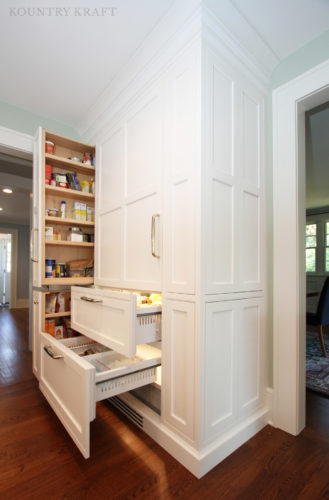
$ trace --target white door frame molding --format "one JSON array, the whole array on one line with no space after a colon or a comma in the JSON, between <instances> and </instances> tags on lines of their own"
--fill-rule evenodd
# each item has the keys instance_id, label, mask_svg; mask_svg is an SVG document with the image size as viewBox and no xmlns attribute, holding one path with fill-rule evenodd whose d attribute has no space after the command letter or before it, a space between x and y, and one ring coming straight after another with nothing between
<instances>
[{"instance_id":1,"label":"white door frame molding","mask_svg":"<svg viewBox=\"0 0 329 500\"><path fill-rule=\"evenodd\" d=\"M10 289L10 309L16 308L17 294L17 254L18 230L7 227L9 228L4 227L0 227L0 234L11 234L12 249L11 252L11 266Z\"/></svg>"},{"instance_id":2,"label":"white door frame molding","mask_svg":"<svg viewBox=\"0 0 329 500\"><path fill-rule=\"evenodd\" d=\"M33 154L33 136L11 129L4 127L0 126L0 152L19 157L24 158L31 159L31 155Z\"/></svg>"},{"instance_id":3,"label":"white door frame molding","mask_svg":"<svg viewBox=\"0 0 329 500\"><path fill-rule=\"evenodd\" d=\"M305 231L305 111L329 100L329 59L327 61L273 91L273 154L274 272L273 308L274 316L273 328L274 346L274 366L273 417L274 425L296 436L305 427L305 318L306 314L304 241Z\"/></svg>"}]
</instances>

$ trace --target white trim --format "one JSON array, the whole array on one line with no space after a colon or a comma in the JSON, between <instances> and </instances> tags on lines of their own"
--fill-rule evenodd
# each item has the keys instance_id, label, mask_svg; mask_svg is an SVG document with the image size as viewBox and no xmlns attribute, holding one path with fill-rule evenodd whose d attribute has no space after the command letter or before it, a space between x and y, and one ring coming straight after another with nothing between
<instances>
[{"instance_id":1,"label":"white trim","mask_svg":"<svg viewBox=\"0 0 329 500\"><path fill-rule=\"evenodd\" d=\"M17 156L30 159L33 152L33 137L27 134L16 131L17 130L10 129L0 126L0 152L10 154L14 154Z\"/></svg>"},{"instance_id":2,"label":"white trim","mask_svg":"<svg viewBox=\"0 0 329 500\"><path fill-rule=\"evenodd\" d=\"M274 425L292 434L298 434L305 425L305 272L303 249L305 214L304 185L305 169L304 165L305 157L303 145L304 139L301 129L305 123L305 111L329 100L329 59L327 61L273 91L273 145L274 243L274 288L273 292L274 324L274 372L273 417Z\"/></svg>"},{"instance_id":3,"label":"white trim","mask_svg":"<svg viewBox=\"0 0 329 500\"><path fill-rule=\"evenodd\" d=\"M10 309L16 308L17 300L17 263L18 233L17 229L8 228L4 227L0 227L0 234L12 234L12 243L11 264L11 268L10 299Z\"/></svg>"},{"instance_id":4,"label":"white trim","mask_svg":"<svg viewBox=\"0 0 329 500\"><path fill-rule=\"evenodd\" d=\"M29 299L17 299L16 302L16 306L14 307L19 308L28 308L29 306Z\"/></svg>"}]
</instances>

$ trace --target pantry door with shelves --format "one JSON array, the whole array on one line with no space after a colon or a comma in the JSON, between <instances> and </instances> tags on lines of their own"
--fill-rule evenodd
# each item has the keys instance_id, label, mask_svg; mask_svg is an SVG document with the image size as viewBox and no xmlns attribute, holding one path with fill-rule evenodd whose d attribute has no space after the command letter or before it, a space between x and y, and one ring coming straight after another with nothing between
<instances>
[{"instance_id":1,"label":"pantry door with shelves","mask_svg":"<svg viewBox=\"0 0 329 500\"><path fill-rule=\"evenodd\" d=\"M95 283L100 285L131 288L155 291L161 291L162 246L161 230L163 222L161 213L162 201L162 189L164 126L163 120L164 90L162 86L158 86L134 103L125 114L107 133L97 144L96 193L96 222Z\"/></svg>"},{"instance_id":2,"label":"pantry door with shelves","mask_svg":"<svg viewBox=\"0 0 329 500\"><path fill-rule=\"evenodd\" d=\"M42 275L42 247L41 249L42 234L42 167L44 160L44 153L42 147L44 133L42 127L39 126L34 137L33 150L33 187L32 210L32 224L30 244L30 256L32 263L32 285L35 287L41 287Z\"/></svg>"}]
</instances>

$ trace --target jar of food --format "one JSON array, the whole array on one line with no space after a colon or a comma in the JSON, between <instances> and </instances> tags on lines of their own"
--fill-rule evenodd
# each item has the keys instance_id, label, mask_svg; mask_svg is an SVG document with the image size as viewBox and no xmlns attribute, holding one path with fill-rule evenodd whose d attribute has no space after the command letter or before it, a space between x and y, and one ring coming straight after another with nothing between
<instances>
[{"instance_id":1,"label":"jar of food","mask_svg":"<svg viewBox=\"0 0 329 500\"><path fill-rule=\"evenodd\" d=\"M91 153L87 152L84 153L83 163L89 165L91 165Z\"/></svg>"},{"instance_id":2,"label":"jar of food","mask_svg":"<svg viewBox=\"0 0 329 500\"><path fill-rule=\"evenodd\" d=\"M55 145L52 141L46 140L45 143L45 152L48 154L54 154L54 151Z\"/></svg>"}]
</instances>

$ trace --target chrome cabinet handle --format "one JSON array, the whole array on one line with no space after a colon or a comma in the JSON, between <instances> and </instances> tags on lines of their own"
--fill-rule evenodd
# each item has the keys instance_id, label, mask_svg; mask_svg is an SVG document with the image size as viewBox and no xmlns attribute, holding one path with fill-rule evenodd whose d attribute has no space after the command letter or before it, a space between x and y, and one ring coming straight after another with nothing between
<instances>
[{"instance_id":1,"label":"chrome cabinet handle","mask_svg":"<svg viewBox=\"0 0 329 500\"><path fill-rule=\"evenodd\" d=\"M103 301L104 300L92 298L85 296L81 296L80 299L81 300L94 303L102 303Z\"/></svg>"},{"instance_id":2,"label":"chrome cabinet handle","mask_svg":"<svg viewBox=\"0 0 329 500\"><path fill-rule=\"evenodd\" d=\"M51 349L51 346L44 346L44 351L53 359L63 359L64 357L64 355L58 354L54 354Z\"/></svg>"},{"instance_id":3,"label":"chrome cabinet handle","mask_svg":"<svg viewBox=\"0 0 329 500\"><path fill-rule=\"evenodd\" d=\"M32 262L36 263L40 262L38 260L34 258L34 248L33 237L34 231L38 231L38 228L32 228L30 234L30 242L31 256L31 260Z\"/></svg>"},{"instance_id":4,"label":"chrome cabinet handle","mask_svg":"<svg viewBox=\"0 0 329 500\"><path fill-rule=\"evenodd\" d=\"M151 231L151 250L152 256L159 259L160 257L160 255L156 254L155 251L155 222L156 218L160 218L160 214L154 214L153 216L152 214Z\"/></svg>"}]
</instances>

